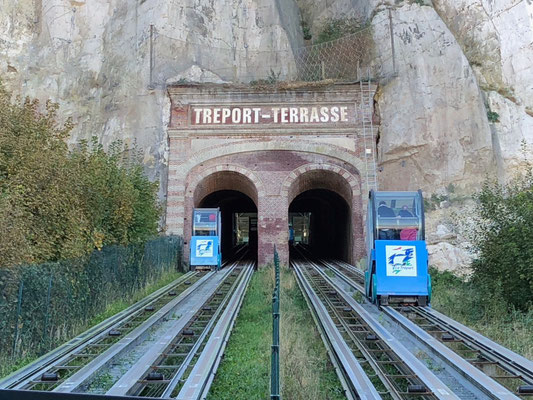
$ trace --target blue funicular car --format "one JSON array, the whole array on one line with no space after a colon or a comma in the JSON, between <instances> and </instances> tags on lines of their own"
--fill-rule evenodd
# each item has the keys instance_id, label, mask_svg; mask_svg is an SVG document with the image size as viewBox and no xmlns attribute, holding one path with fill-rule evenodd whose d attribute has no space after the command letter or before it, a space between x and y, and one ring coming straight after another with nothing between
<instances>
[{"instance_id":1,"label":"blue funicular car","mask_svg":"<svg viewBox=\"0 0 533 400\"><path fill-rule=\"evenodd\" d=\"M220 249L221 239L221 216L219 208L196 208L193 210L192 233L190 251L190 266L191 270L200 269L211 269L214 267L220 267L221 263L221 253Z\"/></svg>"},{"instance_id":2,"label":"blue funicular car","mask_svg":"<svg viewBox=\"0 0 533 400\"><path fill-rule=\"evenodd\" d=\"M414 192L372 191L369 195L367 222L367 241L368 251L367 268L365 272L365 287L366 295L373 303L380 305L407 304L425 306L429 304L431 299L431 280L428 270L428 254L426 246L425 237L424 204L421 190Z\"/></svg>"}]
</instances>

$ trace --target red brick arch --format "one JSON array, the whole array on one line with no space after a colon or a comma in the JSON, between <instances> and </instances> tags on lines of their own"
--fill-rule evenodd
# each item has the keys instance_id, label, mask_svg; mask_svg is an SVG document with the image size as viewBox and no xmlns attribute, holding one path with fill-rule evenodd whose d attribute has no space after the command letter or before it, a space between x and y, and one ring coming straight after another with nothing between
<instances>
[{"instance_id":1,"label":"red brick arch","mask_svg":"<svg viewBox=\"0 0 533 400\"><path fill-rule=\"evenodd\" d=\"M336 174L344 179L352 192L350 194L344 193L339 193L348 202L352 201L353 196L356 196L360 194L360 178L341 167L335 165L319 163L321 164L308 164L301 166L290 173L282 184L280 191L280 195L287 198L289 204L298 193L293 184L303 175L315 171L329 171Z\"/></svg>"},{"instance_id":2,"label":"red brick arch","mask_svg":"<svg viewBox=\"0 0 533 400\"><path fill-rule=\"evenodd\" d=\"M252 199L257 207L258 199L264 196L264 185L257 175L248 169L238 165L228 164L223 164L204 169L197 173L193 170L190 174L192 178L185 192L188 197L193 196L194 202L196 203L208 194L216 190L237 190L241 191ZM209 191L209 187L203 189L200 187L201 183L210 178L225 173L234 174L243 184L238 188L232 187L223 182L214 190ZM246 184L246 181L250 182L252 185Z\"/></svg>"},{"instance_id":3,"label":"red brick arch","mask_svg":"<svg viewBox=\"0 0 533 400\"><path fill-rule=\"evenodd\" d=\"M287 209L295 198L300 194L308 190L315 189L324 189L332 191L341 196L349 207L351 216L350 221L350 237L347 238L346 249L349 249L346 255L350 262L354 262L361 258L364 254L365 249L364 247L363 206L361 196L361 178L357 175L350 172L340 166L326 163L310 163L301 166L290 172L282 184L280 191L280 197L286 199L287 205Z\"/></svg>"}]
</instances>

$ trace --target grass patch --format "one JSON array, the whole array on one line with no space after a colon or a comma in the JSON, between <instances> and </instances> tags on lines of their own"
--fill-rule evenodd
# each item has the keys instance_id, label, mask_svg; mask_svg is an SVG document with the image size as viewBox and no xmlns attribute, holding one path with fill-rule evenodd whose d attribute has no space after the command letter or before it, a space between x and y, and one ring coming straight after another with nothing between
<instances>
[{"instance_id":1,"label":"grass patch","mask_svg":"<svg viewBox=\"0 0 533 400\"><path fill-rule=\"evenodd\" d=\"M158 281L149 284L142 289L136 292L131 298L118 300L112 303L108 304L105 311L95 316L88 322L87 326L90 327L95 325L114 315L151 294L161 288L169 284L184 274L182 272L174 271L170 271L162 276Z\"/></svg>"},{"instance_id":2,"label":"grass patch","mask_svg":"<svg viewBox=\"0 0 533 400\"><path fill-rule=\"evenodd\" d=\"M270 359L272 339L272 322L271 299L274 286L273 268L262 268L253 274L243 303L219 368L207 398L212 400L239 399L268 399L270 394Z\"/></svg>"},{"instance_id":3,"label":"grass patch","mask_svg":"<svg viewBox=\"0 0 533 400\"><path fill-rule=\"evenodd\" d=\"M433 269L431 271L433 290L432 306L437 310L517 353L529 359L533 359L533 308L523 312L511 309L497 298L484 298L476 287L471 282L466 282L449 272L439 272Z\"/></svg>"},{"instance_id":4,"label":"grass patch","mask_svg":"<svg viewBox=\"0 0 533 400\"><path fill-rule=\"evenodd\" d=\"M274 271L272 267L261 269L254 273L224 356L208 396L208 400L236 400L267 399L270 395L270 370L272 335L272 294L274 287ZM290 269L283 268L281 276L281 320L280 325L281 367L281 392L283 399L302 400L326 399L330 400L345 399L344 392L331 363L303 296Z\"/></svg>"},{"instance_id":5,"label":"grass patch","mask_svg":"<svg viewBox=\"0 0 533 400\"><path fill-rule=\"evenodd\" d=\"M282 397L286 399L299 400L328 399L328 400L345 399L344 391L330 361L325 347L320 336L306 302L297 284L292 270L283 267L281 277L281 320L280 327L281 367L281 385Z\"/></svg>"},{"instance_id":6,"label":"grass patch","mask_svg":"<svg viewBox=\"0 0 533 400\"><path fill-rule=\"evenodd\" d=\"M122 299L108 304L105 311L96 315L85 324L80 325L73 337L77 336L91 327L99 323L121 311L145 297L170 283L183 274L177 271L170 271L162 275L160 279L146 286L127 299ZM40 354L29 354L21 358L14 359L3 353L0 357L0 378L4 377L28 364L32 362L41 356Z\"/></svg>"}]
</instances>

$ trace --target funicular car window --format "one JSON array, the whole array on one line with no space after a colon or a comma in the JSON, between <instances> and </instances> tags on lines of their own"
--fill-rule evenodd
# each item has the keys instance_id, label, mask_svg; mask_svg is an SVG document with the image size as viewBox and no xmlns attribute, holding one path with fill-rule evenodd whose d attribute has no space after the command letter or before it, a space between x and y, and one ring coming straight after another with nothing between
<instances>
[{"instance_id":1,"label":"funicular car window","mask_svg":"<svg viewBox=\"0 0 533 400\"><path fill-rule=\"evenodd\" d=\"M217 212L213 211L195 210L194 215L194 220L193 225L194 235L199 236L212 235L216 235L217 225Z\"/></svg>"}]
</instances>

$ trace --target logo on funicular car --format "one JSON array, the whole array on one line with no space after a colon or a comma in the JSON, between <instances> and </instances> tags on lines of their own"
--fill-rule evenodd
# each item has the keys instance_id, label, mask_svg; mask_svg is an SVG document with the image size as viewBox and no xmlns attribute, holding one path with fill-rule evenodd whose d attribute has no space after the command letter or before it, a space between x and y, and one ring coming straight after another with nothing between
<instances>
[{"instance_id":1,"label":"logo on funicular car","mask_svg":"<svg viewBox=\"0 0 533 400\"><path fill-rule=\"evenodd\" d=\"M386 246L386 255L387 265L386 276L392 276L417 277L416 251L416 246Z\"/></svg>"},{"instance_id":2,"label":"logo on funicular car","mask_svg":"<svg viewBox=\"0 0 533 400\"><path fill-rule=\"evenodd\" d=\"M196 241L196 257L213 257L213 240L211 239L201 239Z\"/></svg>"}]
</instances>

